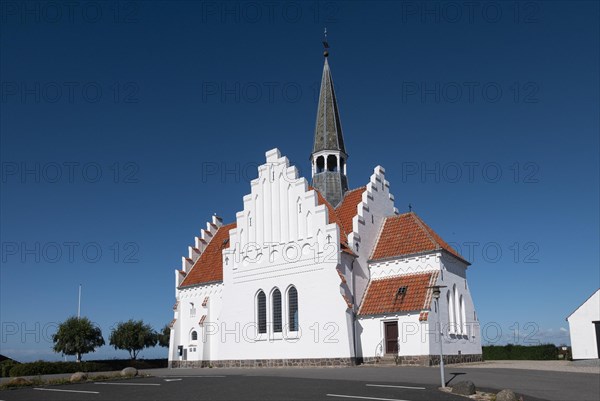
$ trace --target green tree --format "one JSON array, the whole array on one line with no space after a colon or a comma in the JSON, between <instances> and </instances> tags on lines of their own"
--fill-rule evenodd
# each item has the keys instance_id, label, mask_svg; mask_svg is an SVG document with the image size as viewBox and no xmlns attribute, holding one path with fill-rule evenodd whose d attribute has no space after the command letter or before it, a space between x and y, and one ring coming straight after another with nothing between
<instances>
[{"instance_id":1,"label":"green tree","mask_svg":"<svg viewBox=\"0 0 600 401\"><path fill-rule=\"evenodd\" d=\"M54 343L53 350L66 355L77 355L77 362L81 362L82 356L84 354L95 351L95 349L105 344L105 340L102 336L101 329L95 325L87 318L70 317L64 322L60 324L57 331L52 337Z\"/></svg>"},{"instance_id":2,"label":"green tree","mask_svg":"<svg viewBox=\"0 0 600 401\"><path fill-rule=\"evenodd\" d=\"M115 349L119 349L128 351L132 360L136 359L139 352L145 348L154 347L158 341L158 335L149 324L144 324L143 320L135 321L130 319L128 322L119 322L110 334L110 345L113 345Z\"/></svg>"},{"instance_id":3,"label":"green tree","mask_svg":"<svg viewBox=\"0 0 600 401\"><path fill-rule=\"evenodd\" d=\"M162 347L169 347L170 343L170 338L171 330L169 326L167 325L166 324L158 334L158 345Z\"/></svg>"}]
</instances>

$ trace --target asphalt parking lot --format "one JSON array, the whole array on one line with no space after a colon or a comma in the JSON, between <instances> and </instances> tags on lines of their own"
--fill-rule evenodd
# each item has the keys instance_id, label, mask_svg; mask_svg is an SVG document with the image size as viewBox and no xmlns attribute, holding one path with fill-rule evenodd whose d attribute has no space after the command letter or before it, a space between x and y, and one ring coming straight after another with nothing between
<instances>
[{"instance_id":1,"label":"asphalt parking lot","mask_svg":"<svg viewBox=\"0 0 600 401\"><path fill-rule=\"evenodd\" d=\"M260 376L197 375L189 376L152 377L120 381L78 384L59 386L38 387L0 392L0 400L7 401L42 400L55 401L72 401L163 400L333 400L408 400L412 401L427 400L465 400L461 397L444 393L432 386L406 386L396 383L362 382L343 380L331 380Z\"/></svg>"},{"instance_id":2,"label":"asphalt parking lot","mask_svg":"<svg viewBox=\"0 0 600 401\"><path fill-rule=\"evenodd\" d=\"M143 371L153 377L111 382L76 384L60 386L45 386L15 390L0 391L0 401L39 400L92 400L96 401L155 400L323 400L375 400L388 401L401 400L408 401L431 400L466 400L461 397L439 391L439 369L427 367L354 367L350 368L268 368L246 369L160 369ZM600 374L516 369L465 368L457 365L446 369L446 379L449 386L461 380L472 380L480 390L495 392L508 387L523 396L524 401L552 400L597 401L600 397Z\"/></svg>"}]
</instances>

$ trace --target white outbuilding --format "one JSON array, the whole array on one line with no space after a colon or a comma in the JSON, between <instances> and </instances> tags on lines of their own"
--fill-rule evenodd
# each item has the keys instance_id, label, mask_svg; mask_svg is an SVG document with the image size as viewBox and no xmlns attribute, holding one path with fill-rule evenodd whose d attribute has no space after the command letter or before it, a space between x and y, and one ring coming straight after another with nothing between
<instances>
[{"instance_id":1,"label":"white outbuilding","mask_svg":"<svg viewBox=\"0 0 600 401\"><path fill-rule=\"evenodd\" d=\"M258 178L251 181L249 192L241 199L242 207L228 224L215 215L200 232L182 259L182 268L175 271L175 301L171 326L169 361L171 367L346 366L360 363L387 363L433 365L439 363L440 333L446 362L472 362L481 360L480 328L467 280L468 262L414 212L399 214L383 167L377 166L365 185L350 189L347 173L347 155L330 68L326 57L323 69L313 146L311 154L311 185L277 148L266 152L266 162L258 167Z\"/></svg>"},{"instance_id":2,"label":"white outbuilding","mask_svg":"<svg viewBox=\"0 0 600 401\"><path fill-rule=\"evenodd\" d=\"M574 360L587 359L596 359L600 357L600 288L593 294L566 319L569 323L572 352L572 356Z\"/></svg>"}]
</instances>

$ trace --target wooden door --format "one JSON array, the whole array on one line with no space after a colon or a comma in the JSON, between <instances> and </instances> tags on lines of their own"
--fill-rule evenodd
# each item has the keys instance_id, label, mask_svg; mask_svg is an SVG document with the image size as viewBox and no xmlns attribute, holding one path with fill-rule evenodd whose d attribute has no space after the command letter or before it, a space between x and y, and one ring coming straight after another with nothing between
<instances>
[{"instance_id":1,"label":"wooden door","mask_svg":"<svg viewBox=\"0 0 600 401\"><path fill-rule=\"evenodd\" d=\"M386 354L398 354L398 322L384 322L385 334L385 350Z\"/></svg>"}]
</instances>

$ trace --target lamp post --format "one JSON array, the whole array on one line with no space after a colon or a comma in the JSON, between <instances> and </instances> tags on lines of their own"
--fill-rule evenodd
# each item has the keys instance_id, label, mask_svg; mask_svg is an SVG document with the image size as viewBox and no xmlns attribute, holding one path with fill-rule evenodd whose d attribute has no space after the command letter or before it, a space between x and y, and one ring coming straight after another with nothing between
<instances>
[{"instance_id":1,"label":"lamp post","mask_svg":"<svg viewBox=\"0 0 600 401\"><path fill-rule=\"evenodd\" d=\"M443 351L443 332L440 321L440 312L439 301L441 292L441 288L445 288L447 286L441 286L438 285L434 286L427 287L432 289L432 295L435 300L436 304L437 325L439 326L440 342L439 340L440 347L439 345L440 359L440 371L442 389L446 387L445 382L444 372Z\"/></svg>"}]
</instances>

